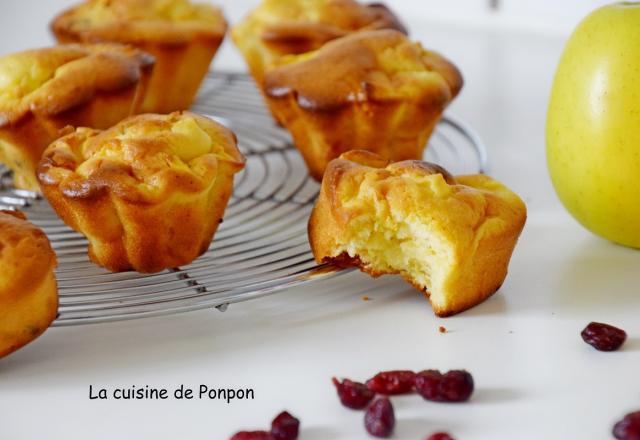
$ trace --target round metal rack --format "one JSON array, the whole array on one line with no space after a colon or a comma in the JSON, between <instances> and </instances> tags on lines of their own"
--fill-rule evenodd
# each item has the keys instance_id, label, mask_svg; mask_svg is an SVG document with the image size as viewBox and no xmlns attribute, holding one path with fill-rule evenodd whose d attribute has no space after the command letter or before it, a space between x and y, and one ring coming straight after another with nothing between
<instances>
[{"instance_id":1,"label":"round metal rack","mask_svg":"<svg viewBox=\"0 0 640 440\"><path fill-rule=\"evenodd\" d=\"M227 208L224 219L208 251L189 265L149 275L131 272L110 273L91 263L86 254L87 243L83 236L71 230L56 216L46 201L37 194L12 188L10 172L4 168L0 168L0 209L20 209L26 212L30 220L42 228L49 237L58 257L57 275L60 298L59 316L54 325L59 326L94 323L155 316L214 307L224 312L229 304L259 297L287 288L336 274L337 269L315 263L308 244L306 231L307 221L319 188L318 184L308 176L304 162L291 143L288 133L273 122L250 78L246 74L226 73L211 73L205 80L193 110L214 117L237 133L240 148L247 158L246 169L236 177L234 193ZM478 136L462 122L448 115L440 122L431 139L425 158L443 165L455 173L472 173L485 171L487 164L486 152Z\"/></svg>"}]
</instances>

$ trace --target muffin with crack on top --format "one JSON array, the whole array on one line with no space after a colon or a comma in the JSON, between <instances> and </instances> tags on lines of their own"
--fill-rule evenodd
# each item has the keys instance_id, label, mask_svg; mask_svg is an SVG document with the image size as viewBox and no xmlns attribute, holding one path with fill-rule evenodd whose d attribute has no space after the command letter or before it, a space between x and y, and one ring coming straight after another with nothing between
<instances>
[{"instance_id":1,"label":"muffin with crack on top","mask_svg":"<svg viewBox=\"0 0 640 440\"><path fill-rule=\"evenodd\" d=\"M234 174L244 168L244 158L237 148L235 135L225 127L205 117L188 112L175 112L168 115L147 114L131 117L104 131L80 128L54 142L44 153L38 175L44 194L58 214L69 226L85 235L89 241L89 256L96 263L112 271L132 270L149 273L187 264L206 251L222 218L233 188Z\"/></svg>"}]
</instances>

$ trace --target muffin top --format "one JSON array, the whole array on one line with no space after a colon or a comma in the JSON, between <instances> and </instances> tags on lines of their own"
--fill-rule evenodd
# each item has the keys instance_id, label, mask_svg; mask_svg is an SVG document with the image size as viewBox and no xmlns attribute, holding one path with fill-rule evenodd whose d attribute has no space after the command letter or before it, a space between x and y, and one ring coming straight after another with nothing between
<instances>
[{"instance_id":1,"label":"muffin top","mask_svg":"<svg viewBox=\"0 0 640 440\"><path fill-rule=\"evenodd\" d=\"M5 56L0 58L0 127L17 122L29 112L50 115L54 115L83 104L100 92L114 92L127 87L139 80L143 70L152 67L154 60L152 56L132 47L114 44L77 45L73 44L26 51Z\"/></svg>"},{"instance_id":2,"label":"muffin top","mask_svg":"<svg viewBox=\"0 0 640 440\"><path fill-rule=\"evenodd\" d=\"M455 178L440 166L423 161L411 160L392 163L373 153L360 150L353 150L332 161L328 167L324 177L322 190L329 199L336 220L346 225L361 215L375 215L382 221L387 215L397 219L419 219L426 222L439 224L447 235L468 234L469 241L482 225L491 220L491 228L520 223L522 217L526 215L526 209L519 197L500 183L484 175L459 176Z\"/></svg>"},{"instance_id":3,"label":"muffin top","mask_svg":"<svg viewBox=\"0 0 640 440\"><path fill-rule=\"evenodd\" d=\"M263 0L261 4L242 22L234 30L234 38L238 39L249 36L256 36L272 50L280 54L297 54L317 49L330 40L341 37L358 30L393 29L406 33L405 28L389 9L382 4L361 4L354 0Z\"/></svg>"},{"instance_id":4,"label":"muffin top","mask_svg":"<svg viewBox=\"0 0 640 440\"><path fill-rule=\"evenodd\" d=\"M59 37L67 37L72 40L87 42L112 41L135 43L150 41L172 44L184 43L196 38L221 38L226 31L227 24L220 10L212 5L201 3L192 3L188 0L88 0L58 15L51 24L53 32Z\"/></svg>"},{"instance_id":5,"label":"muffin top","mask_svg":"<svg viewBox=\"0 0 640 440\"><path fill-rule=\"evenodd\" d=\"M459 93L463 82L461 74L453 64L435 52L426 50L418 43L412 43L403 33L393 30L378 30L353 33L346 37L331 41L318 50L304 54L285 56L279 62L280 66L268 72L265 78L265 88L267 95L273 98L283 98L291 95L295 96L300 107L310 110L332 110L341 106L367 102L401 100L417 102L422 105L441 110Z\"/></svg>"},{"instance_id":6,"label":"muffin top","mask_svg":"<svg viewBox=\"0 0 640 440\"><path fill-rule=\"evenodd\" d=\"M9 307L9 301L19 300L21 294L32 291L51 270L52 266L56 266L56 258L48 239L42 230L26 220L26 216L21 211L12 211L0 210L0 302L3 307Z\"/></svg>"},{"instance_id":7,"label":"muffin top","mask_svg":"<svg viewBox=\"0 0 640 440\"><path fill-rule=\"evenodd\" d=\"M214 183L220 171L238 173L244 166L244 158L237 147L235 135L227 128L205 117L185 111L166 115L148 114L130 117L107 130L102 131L86 128L79 128L51 144L44 154L38 170L38 177L42 185L59 185L64 196L72 198L93 198L108 193L135 203L157 203L177 192L194 193L208 190Z\"/></svg>"}]
</instances>

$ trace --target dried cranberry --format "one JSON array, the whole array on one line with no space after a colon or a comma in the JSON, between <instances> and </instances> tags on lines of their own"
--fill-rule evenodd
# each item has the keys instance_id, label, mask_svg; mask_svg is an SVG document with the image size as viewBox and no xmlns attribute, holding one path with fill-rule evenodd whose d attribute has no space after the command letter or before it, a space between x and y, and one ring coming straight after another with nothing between
<instances>
[{"instance_id":1,"label":"dried cranberry","mask_svg":"<svg viewBox=\"0 0 640 440\"><path fill-rule=\"evenodd\" d=\"M365 414L365 427L368 433L375 437L382 438L386 438L390 436L393 431L395 424L395 417L393 407L390 401L387 397L383 397L371 403Z\"/></svg>"},{"instance_id":2,"label":"dried cranberry","mask_svg":"<svg viewBox=\"0 0 640 440\"><path fill-rule=\"evenodd\" d=\"M340 382L334 377L332 381L336 388L337 392L342 404L347 407L353 409L364 409L375 396L375 393L365 386L364 384L346 379Z\"/></svg>"},{"instance_id":3,"label":"dried cranberry","mask_svg":"<svg viewBox=\"0 0 640 440\"><path fill-rule=\"evenodd\" d=\"M413 390L414 384L415 372L404 370L397 370L395 371L390 371L380 372L366 382L367 387L374 392L381 394L390 395L405 394L410 392Z\"/></svg>"},{"instance_id":4,"label":"dried cranberry","mask_svg":"<svg viewBox=\"0 0 640 440\"><path fill-rule=\"evenodd\" d=\"M448 433L440 432L432 434L425 440L454 440Z\"/></svg>"},{"instance_id":5,"label":"dried cranberry","mask_svg":"<svg viewBox=\"0 0 640 440\"><path fill-rule=\"evenodd\" d=\"M243 431L239 432L232 436L230 440L274 440L274 437L269 432L265 431Z\"/></svg>"},{"instance_id":6,"label":"dried cranberry","mask_svg":"<svg viewBox=\"0 0 640 440\"><path fill-rule=\"evenodd\" d=\"M468 400L473 392L474 388L474 382L471 374L463 370L452 370L443 375L438 370L426 370L417 374L415 380L415 387L417 391L424 399L433 401L446 402L462 402Z\"/></svg>"},{"instance_id":7,"label":"dried cranberry","mask_svg":"<svg viewBox=\"0 0 640 440\"><path fill-rule=\"evenodd\" d=\"M616 423L613 429L613 434L616 439L621 440L640 440L640 411L627 414L622 420Z\"/></svg>"},{"instance_id":8,"label":"dried cranberry","mask_svg":"<svg viewBox=\"0 0 640 440\"><path fill-rule=\"evenodd\" d=\"M615 351L625 342L627 335L625 331L607 324L595 322L590 322L581 333L582 339L588 344L600 351Z\"/></svg>"},{"instance_id":9,"label":"dried cranberry","mask_svg":"<svg viewBox=\"0 0 640 440\"><path fill-rule=\"evenodd\" d=\"M440 397L440 384L442 380L442 374L436 370L424 370L424 371L417 373L415 377L414 383L416 391L426 400L437 401L441 400Z\"/></svg>"},{"instance_id":10,"label":"dried cranberry","mask_svg":"<svg viewBox=\"0 0 640 440\"><path fill-rule=\"evenodd\" d=\"M298 419L294 417L286 411L283 411L272 421L271 434L275 440L294 440L298 438L299 428L300 423Z\"/></svg>"},{"instance_id":11,"label":"dried cranberry","mask_svg":"<svg viewBox=\"0 0 640 440\"><path fill-rule=\"evenodd\" d=\"M474 388L474 382L471 374L463 370L453 370L446 373L443 377L440 387L441 396L443 397L445 401L452 402L460 402L468 400L473 392Z\"/></svg>"}]
</instances>

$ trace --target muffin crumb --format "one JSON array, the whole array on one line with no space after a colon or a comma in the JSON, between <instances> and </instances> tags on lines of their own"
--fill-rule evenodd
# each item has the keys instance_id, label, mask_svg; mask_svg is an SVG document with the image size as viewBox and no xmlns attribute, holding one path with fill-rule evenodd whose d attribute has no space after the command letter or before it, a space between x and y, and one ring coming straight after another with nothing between
<instances>
[{"instance_id":1,"label":"muffin crumb","mask_svg":"<svg viewBox=\"0 0 640 440\"><path fill-rule=\"evenodd\" d=\"M443 326L439 326L438 331L441 333L446 333L447 331L447 329Z\"/></svg>"}]
</instances>

